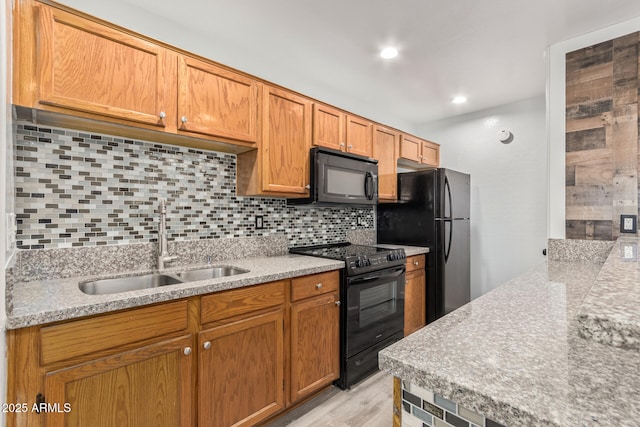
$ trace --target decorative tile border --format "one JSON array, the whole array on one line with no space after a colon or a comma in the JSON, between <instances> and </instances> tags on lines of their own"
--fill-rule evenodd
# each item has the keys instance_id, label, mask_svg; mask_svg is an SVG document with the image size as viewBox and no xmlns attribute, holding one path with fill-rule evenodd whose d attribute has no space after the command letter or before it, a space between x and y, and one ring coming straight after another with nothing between
<instances>
[{"instance_id":1,"label":"decorative tile border","mask_svg":"<svg viewBox=\"0 0 640 427\"><path fill-rule=\"evenodd\" d=\"M406 381L402 381L402 404L403 410L401 418L402 422L402 427L423 427L427 426L440 427L505 427L498 423L445 398Z\"/></svg>"},{"instance_id":2,"label":"decorative tile border","mask_svg":"<svg viewBox=\"0 0 640 427\"><path fill-rule=\"evenodd\" d=\"M45 249L155 242L157 234L158 198L167 198L167 225L170 241L249 237L287 236L289 246L295 246L345 241L347 230L374 230L374 208L308 208L288 207L284 199L248 197L237 196L235 192L236 155L186 148L47 126L38 126L26 121L19 121L15 131L15 176L18 249ZM264 229L254 227L257 214L263 217Z\"/></svg>"}]
</instances>

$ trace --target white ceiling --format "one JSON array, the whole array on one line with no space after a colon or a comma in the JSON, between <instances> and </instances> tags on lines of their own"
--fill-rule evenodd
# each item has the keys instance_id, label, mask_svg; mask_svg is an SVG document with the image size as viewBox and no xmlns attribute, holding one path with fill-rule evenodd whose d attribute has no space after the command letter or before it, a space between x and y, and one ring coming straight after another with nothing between
<instances>
[{"instance_id":1,"label":"white ceiling","mask_svg":"<svg viewBox=\"0 0 640 427\"><path fill-rule=\"evenodd\" d=\"M548 46L640 15L640 0L457 0L445 1L423 0L187 0L179 3L171 0L121 0L133 13L141 12L155 18L167 33L173 23L180 32L186 31L210 47L206 56L328 102L349 99L354 112L366 115L367 106L375 106L411 126L544 94L547 68L545 53ZM395 60L385 61L378 57L378 50L388 44L395 44L401 53ZM465 94L470 101L461 107L449 102L457 94ZM181 35L161 37L166 41L189 50L189 46L180 46ZM63 1L67 3L88 4L84 1ZM335 104L348 110L351 106Z\"/></svg>"}]
</instances>

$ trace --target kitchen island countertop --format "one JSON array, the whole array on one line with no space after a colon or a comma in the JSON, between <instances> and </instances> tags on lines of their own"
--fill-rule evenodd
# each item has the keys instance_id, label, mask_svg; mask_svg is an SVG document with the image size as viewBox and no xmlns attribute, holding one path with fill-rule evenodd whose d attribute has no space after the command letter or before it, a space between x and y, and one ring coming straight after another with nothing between
<instances>
[{"instance_id":1,"label":"kitchen island countertop","mask_svg":"<svg viewBox=\"0 0 640 427\"><path fill-rule=\"evenodd\" d=\"M594 308L603 314L602 306L593 302L590 292L593 286L606 286L601 274L609 274L610 286L621 289L615 281L628 279L638 271L637 259L631 273L623 269L612 275L609 266L617 264L621 245L629 240L619 239L604 265L574 262L549 261L530 270L380 352L380 368L387 372L507 426L549 425L554 426L610 425L640 426L640 354L637 349L617 347L581 334L581 320L577 317Z\"/></svg>"}]
</instances>

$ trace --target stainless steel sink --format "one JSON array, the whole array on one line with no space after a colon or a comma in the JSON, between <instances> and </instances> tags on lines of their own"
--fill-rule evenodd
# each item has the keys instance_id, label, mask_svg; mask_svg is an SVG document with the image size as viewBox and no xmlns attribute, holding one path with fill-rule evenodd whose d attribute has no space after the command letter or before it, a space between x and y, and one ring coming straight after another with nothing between
<instances>
[{"instance_id":1,"label":"stainless steel sink","mask_svg":"<svg viewBox=\"0 0 640 427\"><path fill-rule=\"evenodd\" d=\"M217 267L212 267L193 270L185 271L177 274L179 277L186 282L191 281L205 280L215 278L230 276L249 272L249 270L234 267L224 266L219 266Z\"/></svg>"},{"instance_id":2,"label":"stainless steel sink","mask_svg":"<svg viewBox=\"0 0 640 427\"><path fill-rule=\"evenodd\" d=\"M103 279L79 283L79 288L83 293L91 295L98 295L111 294L157 287L174 285L187 282L211 279L235 275L249 272L249 270L226 266L219 266L185 271L175 274L154 273L136 276L132 276L110 279Z\"/></svg>"},{"instance_id":3,"label":"stainless steel sink","mask_svg":"<svg viewBox=\"0 0 640 427\"><path fill-rule=\"evenodd\" d=\"M111 294L170 285L178 284L184 281L174 276L157 273L143 275L124 277L119 278L98 280L80 283L79 287L82 292L86 294L95 295Z\"/></svg>"}]
</instances>

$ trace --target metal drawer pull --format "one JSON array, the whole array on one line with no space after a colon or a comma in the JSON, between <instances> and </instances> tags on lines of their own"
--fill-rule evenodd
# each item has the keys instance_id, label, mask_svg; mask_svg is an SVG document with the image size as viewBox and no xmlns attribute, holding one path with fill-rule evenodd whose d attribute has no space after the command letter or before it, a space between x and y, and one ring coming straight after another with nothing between
<instances>
[{"instance_id":1,"label":"metal drawer pull","mask_svg":"<svg viewBox=\"0 0 640 427\"><path fill-rule=\"evenodd\" d=\"M166 113L163 111L162 110L159 114L159 118L162 119L166 118Z\"/></svg>"},{"instance_id":2,"label":"metal drawer pull","mask_svg":"<svg viewBox=\"0 0 640 427\"><path fill-rule=\"evenodd\" d=\"M207 350L211 348L211 343L210 341L206 341L203 345L204 349Z\"/></svg>"},{"instance_id":3,"label":"metal drawer pull","mask_svg":"<svg viewBox=\"0 0 640 427\"><path fill-rule=\"evenodd\" d=\"M187 123L187 118L186 116L182 116L181 118L181 122L183 123Z\"/></svg>"},{"instance_id":4,"label":"metal drawer pull","mask_svg":"<svg viewBox=\"0 0 640 427\"><path fill-rule=\"evenodd\" d=\"M191 354L191 350L192 351L190 347L186 347L184 350L184 355L188 355L187 356Z\"/></svg>"},{"instance_id":5,"label":"metal drawer pull","mask_svg":"<svg viewBox=\"0 0 640 427\"><path fill-rule=\"evenodd\" d=\"M321 284L323 283L319 283L315 285L316 289L319 290L321 289L323 285Z\"/></svg>"},{"instance_id":6,"label":"metal drawer pull","mask_svg":"<svg viewBox=\"0 0 640 427\"><path fill-rule=\"evenodd\" d=\"M414 261L414 265L417 266L419 265L419 262L418 261Z\"/></svg>"},{"instance_id":7,"label":"metal drawer pull","mask_svg":"<svg viewBox=\"0 0 640 427\"><path fill-rule=\"evenodd\" d=\"M341 304L341 302L340 301L336 301L335 304L336 306L340 306Z\"/></svg>"}]
</instances>

